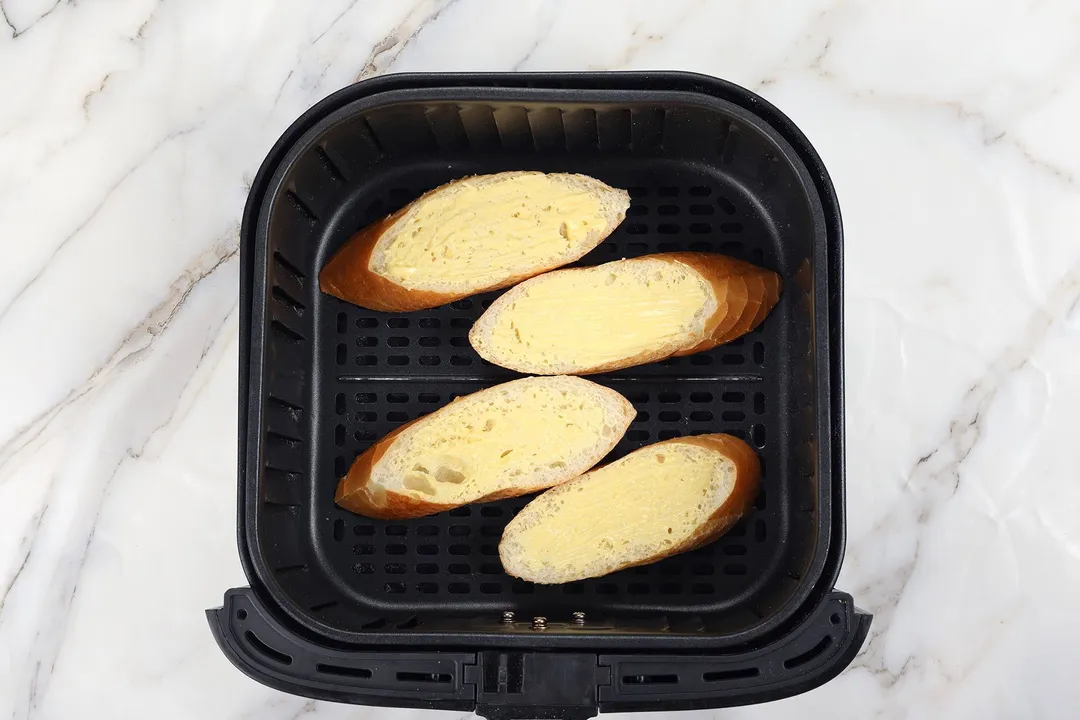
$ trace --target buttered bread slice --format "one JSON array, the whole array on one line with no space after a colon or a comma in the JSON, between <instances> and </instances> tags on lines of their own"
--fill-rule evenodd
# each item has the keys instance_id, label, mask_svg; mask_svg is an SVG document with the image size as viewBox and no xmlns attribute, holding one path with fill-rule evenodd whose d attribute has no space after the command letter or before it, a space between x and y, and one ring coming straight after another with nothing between
<instances>
[{"instance_id":1,"label":"buttered bread slice","mask_svg":"<svg viewBox=\"0 0 1080 720\"><path fill-rule=\"evenodd\" d=\"M588 374L619 369L706 350L733 339L755 328L778 301L781 282L778 274L719 254L675 252L617 261L591 267L560 270L528 280L499 297L475 323L468 338L480 356L492 363L521 372L537 374Z\"/></svg>"},{"instance_id":2,"label":"buttered bread slice","mask_svg":"<svg viewBox=\"0 0 1080 720\"><path fill-rule=\"evenodd\" d=\"M639 449L621 459L550 490L532 501L507 525L498 551L506 573L534 583L555 584L601 576L625 568L649 563L708 544L729 529L751 507L760 479L760 463L754 451L742 440L722 433L669 440Z\"/></svg>"},{"instance_id":3,"label":"buttered bread slice","mask_svg":"<svg viewBox=\"0 0 1080 720\"><path fill-rule=\"evenodd\" d=\"M622 437L636 414L630 402L613 390L577 377L531 377L508 382L456 399L448 405L389 434L356 459L337 489L335 502L342 507L372 518L388 519L420 517L469 503L513 497L560 484L585 472L606 455Z\"/></svg>"},{"instance_id":4,"label":"buttered bread slice","mask_svg":"<svg viewBox=\"0 0 1080 720\"><path fill-rule=\"evenodd\" d=\"M337 253L319 274L322 291L368 309L384 311L410 311L438 306L475 293L501 288L579 259L606 238L623 220L630 201L627 192L579 174L528 172L507 172L458 180L431 191L398 212L356 234Z\"/></svg>"}]
</instances>

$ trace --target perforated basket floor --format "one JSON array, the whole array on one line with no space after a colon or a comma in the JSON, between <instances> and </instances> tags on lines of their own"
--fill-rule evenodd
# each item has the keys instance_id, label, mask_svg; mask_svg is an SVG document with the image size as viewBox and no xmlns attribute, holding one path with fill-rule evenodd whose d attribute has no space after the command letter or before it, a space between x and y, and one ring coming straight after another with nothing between
<instances>
[{"instance_id":1,"label":"perforated basket floor","mask_svg":"<svg viewBox=\"0 0 1080 720\"><path fill-rule=\"evenodd\" d=\"M691 93L475 87L385 92L350 103L319 120L284 156L258 209L253 258L250 367L242 504L250 572L293 620L327 637L348 641L405 644L442 641L498 645L617 647L627 639L655 648L742 642L789 617L818 585L835 530L830 340L830 281L824 216L811 176L781 133L742 107ZM538 586L509 578L499 564L497 545L504 526L530 498L475 505L412 521L374 521L335 507L334 487L356 456L389 431L462 395L518 376L481 360L467 343L467 331L495 294L408 314L374 313L319 293L316 276L331 254L357 230L452 178L512 169L582 172L631 191L628 219L582 265L670 250L720 251L779 271L785 283L780 303L757 331L710 352L590 377L626 395L639 414L609 460L652 442L683 435L724 431L744 438L758 450L765 474L754 510L720 540L696 551L598 579L558 586ZM550 632L523 636L533 615L549 617ZM514 611L525 627L501 623L502 612ZM586 629L568 623L573 611L587 614Z\"/></svg>"}]
</instances>

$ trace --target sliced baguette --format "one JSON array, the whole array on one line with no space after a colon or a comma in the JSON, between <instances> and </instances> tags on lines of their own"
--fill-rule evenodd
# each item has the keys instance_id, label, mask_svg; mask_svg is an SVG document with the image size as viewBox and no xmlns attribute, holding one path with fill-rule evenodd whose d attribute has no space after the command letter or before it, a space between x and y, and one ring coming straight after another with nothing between
<instances>
[{"instance_id":1,"label":"sliced baguette","mask_svg":"<svg viewBox=\"0 0 1080 720\"><path fill-rule=\"evenodd\" d=\"M577 377L533 377L512 381L461 397L431 414L398 428L357 458L337 489L335 501L341 507L374 518L387 519L421 517L469 503L513 497L560 484L585 472L608 453L621 438L637 413L629 401L613 390Z\"/></svg>"},{"instance_id":2,"label":"sliced baguette","mask_svg":"<svg viewBox=\"0 0 1080 720\"><path fill-rule=\"evenodd\" d=\"M435 307L475 293L511 286L521 280L577 260L604 240L623 220L629 204L629 194L585 175L531 172L508 172L466 178L438 187L396 213L360 231L339 250L319 274L322 291L371 310L403 312Z\"/></svg>"},{"instance_id":3,"label":"sliced baguette","mask_svg":"<svg viewBox=\"0 0 1080 720\"><path fill-rule=\"evenodd\" d=\"M500 296L474 324L468 339L481 357L497 365L530 374L589 374L624 368L710 349L754 329L778 301L782 281L777 273L719 254L675 252L616 261L597 266L559 270L528 280Z\"/></svg>"},{"instance_id":4,"label":"sliced baguette","mask_svg":"<svg viewBox=\"0 0 1080 720\"><path fill-rule=\"evenodd\" d=\"M546 492L531 502L507 525L498 551L506 573L534 583L557 584L605 575L620 569L641 565L702 546L719 537L748 510L756 494L760 478L760 463L754 451L743 441L730 435L715 434L673 439L639 449L621 459Z\"/></svg>"}]
</instances>

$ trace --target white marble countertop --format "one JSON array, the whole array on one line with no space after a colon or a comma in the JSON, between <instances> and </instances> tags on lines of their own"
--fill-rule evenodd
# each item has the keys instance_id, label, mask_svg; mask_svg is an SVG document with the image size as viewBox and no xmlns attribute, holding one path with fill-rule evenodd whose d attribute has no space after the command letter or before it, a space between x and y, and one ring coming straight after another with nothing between
<instances>
[{"instance_id":1,"label":"white marble countertop","mask_svg":"<svg viewBox=\"0 0 1080 720\"><path fill-rule=\"evenodd\" d=\"M713 74L755 89L795 119L831 170L844 210L846 237L848 548L840 586L876 616L870 641L848 671L819 690L763 707L679 714L678 718L1076 718L1080 704L1080 359L1080 5L1071 0L702 2L287 1L223 0L215 2L0 0L0 675L0 718L396 719L454 717L420 710L366 710L283 695L246 679L216 649L202 612L244 581L235 546L238 224L248 184L271 143L306 107L351 81L390 71L457 70L687 69Z\"/></svg>"}]
</instances>

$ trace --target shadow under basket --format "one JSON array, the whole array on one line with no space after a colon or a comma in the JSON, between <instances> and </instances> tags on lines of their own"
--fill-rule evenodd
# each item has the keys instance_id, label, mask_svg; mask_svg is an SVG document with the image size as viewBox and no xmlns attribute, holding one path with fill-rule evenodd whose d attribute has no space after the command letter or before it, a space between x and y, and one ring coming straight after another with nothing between
<instances>
[{"instance_id":1,"label":"shadow under basket","mask_svg":"<svg viewBox=\"0 0 1080 720\"><path fill-rule=\"evenodd\" d=\"M292 125L271 151L253 183L242 225L238 544L250 588L230 591L223 607L207 613L221 648L239 668L262 683L299 695L360 704L474 710L488 718L587 718L599 712L716 707L765 701L814 688L845 668L864 641L871 619L834 587L844 550L841 228L835 192L817 154L792 122L754 93L714 78L681 73L391 75L353 85L320 102ZM319 293L317 272L353 233L442 184L465 175L523 169L583 173L630 192L631 204L624 223L580 265L673 250L717 251L776 270L785 280L780 302L757 331L708 352L590 377L628 397L639 414L607 461L658 440L722 431L748 440L763 461L762 489L753 508L727 535L702 549L596 579L554 586L528 584L505 575L496 549L504 527L530 498L467 506L418 520L372 521L334 506L334 489L357 455L390 431L463 395L518 376L481 360L466 340L469 328L497 294L481 295L429 310L395 315L368 311Z\"/></svg>"}]
</instances>

